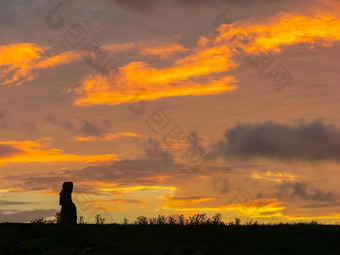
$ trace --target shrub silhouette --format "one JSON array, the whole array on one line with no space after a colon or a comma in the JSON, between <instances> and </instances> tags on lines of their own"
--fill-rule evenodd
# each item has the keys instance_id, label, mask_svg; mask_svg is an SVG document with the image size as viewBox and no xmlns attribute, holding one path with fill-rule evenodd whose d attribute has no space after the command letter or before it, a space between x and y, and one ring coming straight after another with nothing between
<instances>
[{"instance_id":1,"label":"shrub silhouette","mask_svg":"<svg viewBox=\"0 0 340 255\"><path fill-rule=\"evenodd\" d=\"M176 219L171 216L169 216L168 220L168 224L173 225L177 224L176 223Z\"/></svg>"},{"instance_id":2,"label":"shrub silhouette","mask_svg":"<svg viewBox=\"0 0 340 255\"><path fill-rule=\"evenodd\" d=\"M148 218L145 216L138 216L137 219L137 221L135 221L135 224L140 225L148 225Z\"/></svg>"},{"instance_id":3,"label":"shrub silhouette","mask_svg":"<svg viewBox=\"0 0 340 255\"><path fill-rule=\"evenodd\" d=\"M47 221L43 216L42 218L38 218L38 219L31 220L31 224L46 224L47 222Z\"/></svg>"},{"instance_id":4,"label":"shrub silhouette","mask_svg":"<svg viewBox=\"0 0 340 255\"><path fill-rule=\"evenodd\" d=\"M128 221L130 221L126 218L124 218L123 223L123 225L128 225Z\"/></svg>"},{"instance_id":5,"label":"shrub silhouette","mask_svg":"<svg viewBox=\"0 0 340 255\"><path fill-rule=\"evenodd\" d=\"M182 225L184 225L188 223L188 221L184 216L182 213L178 218L177 224Z\"/></svg>"},{"instance_id":6,"label":"shrub silhouette","mask_svg":"<svg viewBox=\"0 0 340 255\"><path fill-rule=\"evenodd\" d=\"M162 225L166 224L166 222L165 215L158 215L157 222L158 225Z\"/></svg>"},{"instance_id":7,"label":"shrub silhouette","mask_svg":"<svg viewBox=\"0 0 340 255\"><path fill-rule=\"evenodd\" d=\"M209 223L208 218L207 218L205 213L201 214L195 214L195 215L191 217L190 215L189 219L189 225L201 225Z\"/></svg>"},{"instance_id":8,"label":"shrub silhouette","mask_svg":"<svg viewBox=\"0 0 340 255\"><path fill-rule=\"evenodd\" d=\"M54 221L57 225L58 224L61 222L61 216L60 212L57 212L54 217L55 217Z\"/></svg>"},{"instance_id":9,"label":"shrub silhouette","mask_svg":"<svg viewBox=\"0 0 340 255\"><path fill-rule=\"evenodd\" d=\"M106 219L99 214L98 213L95 217L95 223L101 225L103 225L105 223Z\"/></svg>"},{"instance_id":10,"label":"shrub silhouette","mask_svg":"<svg viewBox=\"0 0 340 255\"><path fill-rule=\"evenodd\" d=\"M189 219L185 218L183 214L179 215L177 220L172 216L167 217L164 215L159 215L156 217L151 217L149 218L145 216L138 216L136 221L134 221L135 226L136 225L226 225L222 222L222 218L221 214L217 213L211 218L208 218L205 213L201 214L196 214L192 216L189 217ZM124 218L123 224L126 225L128 220Z\"/></svg>"},{"instance_id":11,"label":"shrub silhouette","mask_svg":"<svg viewBox=\"0 0 340 255\"><path fill-rule=\"evenodd\" d=\"M83 216L79 216L78 220L78 224L86 224L85 220Z\"/></svg>"},{"instance_id":12,"label":"shrub silhouette","mask_svg":"<svg viewBox=\"0 0 340 255\"><path fill-rule=\"evenodd\" d=\"M222 215L220 213L216 213L212 218L212 222L211 223L215 225L221 225L223 224L222 219Z\"/></svg>"}]
</instances>

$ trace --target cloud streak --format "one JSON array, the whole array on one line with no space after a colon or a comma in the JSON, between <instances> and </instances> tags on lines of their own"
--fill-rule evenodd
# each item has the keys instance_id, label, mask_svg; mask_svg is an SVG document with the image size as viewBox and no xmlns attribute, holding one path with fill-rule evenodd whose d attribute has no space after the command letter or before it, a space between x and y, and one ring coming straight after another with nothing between
<instances>
[{"instance_id":1,"label":"cloud streak","mask_svg":"<svg viewBox=\"0 0 340 255\"><path fill-rule=\"evenodd\" d=\"M168 58L171 55L176 53L183 52L187 51L189 49L186 49L181 45L177 43L168 43L170 44L160 45L155 47L143 49L141 51L141 55L148 55L157 56L164 59Z\"/></svg>"},{"instance_id":2,"label":"cloud streak","mask_svg":"<svg viewBox=\"0 0 340 255\"><path fill-rule=\"evenodd\" d=\"M62 153L62 150L53 148L47 148L50 146L46 139L40 139L36 141L4 141L0 142L0 154L2 149L3 154L0 160L0 164L20 163L41 162L85 162L104 161L108 161L117 160L118 158L117 154L87 155L82 155L68 154Z\"/></svg>"}]
</instances>

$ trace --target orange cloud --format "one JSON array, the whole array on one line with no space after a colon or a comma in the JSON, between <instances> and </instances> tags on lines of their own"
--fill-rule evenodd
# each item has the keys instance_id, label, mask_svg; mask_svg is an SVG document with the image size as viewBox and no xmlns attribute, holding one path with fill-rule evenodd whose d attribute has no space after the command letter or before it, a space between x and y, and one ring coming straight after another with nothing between
<instances>
[{"instance_id":1,"label":"orange cloud","mask_svg":"<svg viewBox=\"0 0 340 255\"><path fill-rule=\"evenodd\" d=\"M109 210L107 211L112 210L124 210L124 208L120 206L113 206L109 207L105 206L97 206L93 208L93 209L97 210L101 210L105 211Z\"/></svg>"},{"instance_id":2,"label":"orange cloud","mask_svg":"<svg viewBox=\"0 0 340 255\"><path fill-rule=\"evenodd\" d=\"M236 67L236 65L231 59L232 53L225 45L213 48L200 48L196 50L190 55L184 58L177 60L171 67L160 69L152 67L142 62L132 62L125 66L120 68L118 74L107 76L100 74L90 75L82 82L82 86L74 90L79 96L74 105L81 106L89 106L99 104L117 105L123 103L130 102L133 97L141 92L144 94L135 101L146 100L153 100L165 97L183 96L192 95L207 95L216 94L237 89L233 84L237 80L230 76L221 75L218 77L210 77L211 74L219 74Z\"/></svg>"},{"instance_id":3,"label":"orange cloud","mask_svg":"<svg viewBox=\"0 0 340 255\"><path fill-rule=\"evenodd\" d=\"M282 216L282 215L281 211L286 208L280 206L281 202L278 200L273 198L271 199L260 199L252 201L253 202L238 204L234 204L228 205L228 208L232 208L239 212L241 214L245 216L252 217L267 217L278 216Z\"/></svg>"},{"instance_id":4,"label":"orange cloud","mask_svg":"<svg viewBox=\"0 0 340 255\"><path fill-rule=\"evenodd\" d=\"M121 187L103 188L99 188L99 190L104 191L139 191L143 190L158 189L164 189L173 191L177 189L175 187L165 186L130 186L128 187Z\"/></svg>"},{"instance_id":5,"label":"orange cloud","mask_svg":"<svg viewBox=\"0 0 340 255\"><path fill-rule=\"evenodd\" d=\"M335 41L340 40L340 20L337 15L325 14L319 14L313 17L302 16L288 13L281 13L265 23L242 21L231 24L224 24L218 30L220 35L215 38L207 37L201 37L197 46L188 56L179 59L171 66L167 68L154 68L143 62L132 62L120 68L120 74L110 78L102 75L89 75L75 91L79 96L74 103L78 106L89 106L99 104L116 105L122 103L130 102L135 95L143 94L134 101L146 100L153 100L165 97L169 97L193 95L208 95L221 93L236 89L235 82L238 82L235 78L221 74L238 67L231 58L240 53L237 49L241 49L249 53L257 53L262 50L280 52L282 46L303 43L319 44L329 46ZM167 56L166 49L161 46L144 50L143 54L155 54ZM241 37L242 41L234 40L236 35Z\"/></svg>"},{"instance_id":6,"label":"orange cloud","mask_svg":"<svg viewBox=\"0 0 340 255\"><path fill-rule=\"evenodd\" d=\"M267 171L268 172L262 172L254 171L253 173L252 171L251 177L257 179L261 179L267 181L279 182L279 183L283 181L294 181L296 177L295 176L295 175L287 173Z\"/></svg>"},{"instance_id":7,"label":"orange cloud","mask_svg":"<svg viewBox=\"0 0 340 255\"><path fill-rule=\"evenodd\" d=\"M170 209L178 207L183 207L204 202L209 201L216 199L215 197L175 197L167 195L162 196L167 200L163 203L162 202L163 208L164 209Z\"/></svg>"},{"instance_id":8,"label":"orange cloud","mask_svg":"<svg viewBox=\"0 0 340 255\"><path fill-rule=\"evenodd\" d=\"M60 149L48 148L50 144L46 143L47 139L42 139L35 141L4 141L0 142L0 144L9 145L23 152L5 157L0 158L0 165L11 163L18 163L41 162L65 162L69 161L76 162L86 162L103 161L118 160L118 156L114 154L88 155L84 155L64 154Z\"/></svg>"},{"instance_id":9,"label":"orange cloud","mask_svg":"<svg viewBox=\"0 0 340 255\"><path fill-rule=\"evenodd\" d=\"M4 80L0 84L1 85L17 82L17 86L21 84L23 79L33 79L30 75L30 71L32 70L32 66L41 58L41 54L47 49L39 46L35 44L25 43L15 44L0 46L0 66L1 70L0 75L1 80Z\"/></svg>"},{"instance_id":10,"label":"orange cloud","mask_svg":"<svg viewBox=\"0 0 340 255\"><path fill-rule=\"evenodd\" d=\"M147 202L147 200L125 199L113 199L109 200L101 200L85 201L81 203L88 204L104 204L117 203L134 204L143 204Z\"/></svg>"},{"instance_id":11,"label":"orange cloud","mask_svg":"<svg viewBox=\"0 0 340 255\"><path fill-rule=\"evenodd\" d=\"M138 135L134 133L124 132L121 132L117 133L105 133L104 135L100 136L93 136L81 137L77 137L73 140L76 141L109 141L113 140L117 138L124 137L133 137L138 136Z\"/></svg>"},{"instance_id":12,"label":"orange cloud","mask_svg":"<svg viewBox=\"0 0 340 255\"><path fill-rule=\"evenodd\" d=\"M216 94L228 91L235 90L236 86L232 85L235 81L235 79L229 76L218 80L213 80L203 84L198 82L190 81L182 82L176 81L181 84L177 86L175 81L173 84L167 83L154 83L148 80L144 81L142 80L138 83L129 79L127 76L119 77L115 87L111 84L109 78L99 74L95 75L90 75L83 83L81 87L75 90L80 97L75 101L75 105L80 106L88 106L100 104L118 105L118 104L130 102L134 96L143 91L142 95L138 97L136 101L147 100L153 100L165 97L183 96L192 95L207 95Z\"/></svg>"},{"instance_id":13,"label":"orange cloud","mask_svg":"<svg viewBox=\"0 0 340 255\"><path fill-rule=\"evenodd\" d=\"M73 51L69 51L60 54L56 56L51 57L41 61L42 62L37 63L35 67L36 68L40 69L41 68L46 68L56 66L63 64L67 64L77 60L81 58L81 56L80 54Z\"/></svg>"},{"instance_id":14,"label":"orange cloud","mask_svg":"<svg viewBox=\"0 0 340 255\"><path fill-rule=\"evenodd\" d=\"M30 81L34 79L33 70L55 66L63 64L67 64L80 58L80 55L75 52L71 51L62 53L58 55L50 57L44 56L49 47L43 47L36 44L28 43L21 43L17 44L13 44L0 46L0 67L1 71L0 76L0 85L3 85L15 83L16 85L20 85L24 82Z\"/></svg>"},{"instance_id":15,"label":"orange cloud","mask_svg":"<svg viewBox=\"0 0 340 255\"><path fill-rule=\"evenodd\" d=\"M168 43L170 44L160 45L155 47L143 49L141 50L141 54L144 55L148 55L157 56L164 59L168 58L171 55L178 52L183 52L188 50L183 47L183 46L177 43Z\"/></svg>"},{"instance_id":16,"label":"orange cloud","mask_svg":"<svg viewBox=\"0 0 340 255\"><path fill-rule=\"evenodd\" d=\"M281 13L274 17L267 23L255 24L243 21L232 24L223 24L218 30L220 34L215 41L217 43L223 43L231 40L236 35L242 35L245 42L247 39L250 41L242 43L242 39L236 46L250 53L257 53L261 50L272 50L276 52L281 52L281 46L303 43L318 44L326 46L331 46L333 42L340 40L340 20L336 15L328 14L318 14L313 17L301 16L289 13Z\"/></svg>"}]
</instances>

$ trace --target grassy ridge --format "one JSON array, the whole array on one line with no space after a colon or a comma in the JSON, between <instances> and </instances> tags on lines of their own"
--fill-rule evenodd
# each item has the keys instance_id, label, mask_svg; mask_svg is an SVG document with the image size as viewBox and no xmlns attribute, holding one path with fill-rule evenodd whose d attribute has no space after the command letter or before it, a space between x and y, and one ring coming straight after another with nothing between
<instances>
[{"instance_id":1,"label":"grassy ridge","mask_svg":"<svg viewBox=\"0 0 340 255\"><path fill-rule=\"evenodd\" d=\"M235 225L229 226L217 225L144 225L94 224L81 224L68 228L63 228L56 224L25 224L3 223L0 227L0 248L1 254L153 254L157 255L186 254L288 254L340 254L340 226L330 225L305 224L253 225Z\"/></svg>"}]
</instances>

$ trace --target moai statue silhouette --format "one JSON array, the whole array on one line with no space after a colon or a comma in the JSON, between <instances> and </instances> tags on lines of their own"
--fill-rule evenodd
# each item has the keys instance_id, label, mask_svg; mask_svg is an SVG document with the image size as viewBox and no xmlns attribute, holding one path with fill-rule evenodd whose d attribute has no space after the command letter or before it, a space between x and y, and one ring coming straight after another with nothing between
<instances>
[{"instance_id":1,"label":"moai statue silhouette","mask_svg":"<svg viewBox=\"0 0 340 255\"><path fill-rule=\"evenodd\" d=\"M64 182L62 186L62 190L59 194L60 196L59 203L62 207L61 206L60 219L60 223L64 225L73 225L77 224L77 214L76 207L72 200L71 194L73 189L73 183L71 182Z\"/></svg>"}]
</instances>

